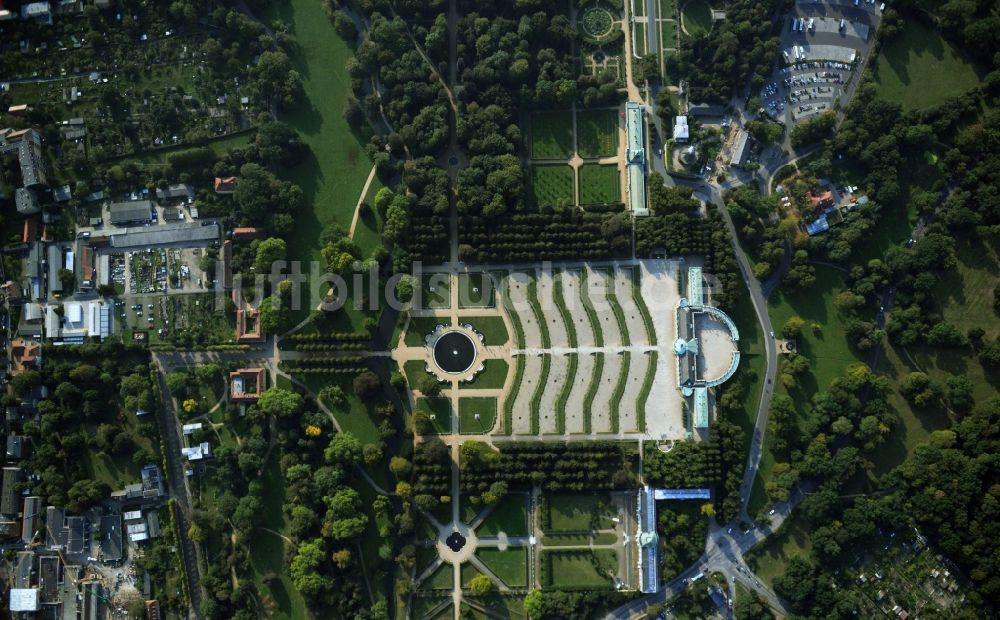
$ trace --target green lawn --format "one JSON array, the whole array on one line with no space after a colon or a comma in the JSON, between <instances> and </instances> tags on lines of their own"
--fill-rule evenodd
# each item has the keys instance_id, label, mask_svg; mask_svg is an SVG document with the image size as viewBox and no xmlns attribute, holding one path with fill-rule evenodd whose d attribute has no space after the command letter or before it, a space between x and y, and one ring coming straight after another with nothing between
<instances>
[{"instance_id":1,"label":"green lawn","mask_svg":"<svg viewBox=\"0 0 1000 620\"><path fill-rule=\"evenodd\" d=\"M473 328L484 336L484 343L488 346L504 345L509 339L509 335L505 324L501 316L484 316L482 317L461 317L461 322L471 324Z\"/></svg>"},{"instance_id":2,"label":"green lawn","mask_svg":"<svg viewBox=\"0 0 1000 620\"><path fill-rule=\"evenodd\" d=\"M641 23L636 23L632 30L634 37L634 41L633 54L639 56L645 55L647 51L646 46L646 32L647 24ZM645 4L641 2L636 2L637 6Z\"/></svg>"},{"instance_id":3,"label":"green lawn","mask_svg":"<svg viewBox=\"0 0 1000 620\"><path fill-rule=\"evenodd\" d=\"M450 320L445 317L411 317L410 321L406 330L404 340L405 346L414 347L424 346L424 337L432 332L437 325L443 325L450 326Z\"/></svg>"},{"instance_id":4,"label":"green lawn","mask_svg":"<svg viewBox=\"0 0 1000 620\"><path fill-rule=\"evenodd\" d=\"M417 400L416 405L416 409L425 413L431 418L430 422L433 429L430 433L443 434L449 434L451 431L451 408L449 398L437 397L429 398L425 397Z\"/></svg>"},{"instance_id":5,"label":"green lawn","mask_svg":"<svg viewBox=\"0 0 1000 620\"><path fill-rule=\"evenodd\" d=\"M618 562L615 550L603 549L597 549L588 551L578 550L569 551L541 550L541 561L544 567L545 581L543 586L575 588L600 587L609 586L612 582L612 577L617 571Z\"/></svg>"},{"instance_id":6,"label":"green lawn","mask_svg":"<svg viewBox=\"0 0 1000 620\"><path fill-rule=\"evenodd\" d=\"M815 393L826 389L834 378L843 374L846 368L859 360L851 349L845 334L846 328L834 305L835 296L847 287L842 272L828 267L815 266L816 283L805 290L789 293L780 289L771 296L769 303L769 313L776 335L780 337L780 331L787 320L796 315L806 321L797 340L798 352L811 362L810 372L800 378L797 387L788 392L799 403L808 402ZM814 322L820 326L820 331L814 334L809 326Z\"/></svg>"},{"instance_id":7,"label":"green lawn","mask_svg":"<svg viewBox=\"0 0 1000 620\"><path fill-rule=\"evenodd\" d=\"M493 397L468 397L459 399L459 433L464 434L482 434L492 429L495 423L497 410L497 399ZM479 414L479 420L474 417Z\"/></svg>"},{"instance_id":8,"label":"green lawn","mask_svg":"<svg viewBox=\"0 0 1000 620\"><path fill-rule=\"evenodd\" d=\"M964 92L978 85L983 70L975 65L934 30L917 20L908 19L903 22L902 32L883 45L874 68L874 75L881 97L901 104L905 110L920 109L938 104L950 97Z\"/></svg>"},{"instance_id":9,"label":"green lawn","mask_svg":"<svg viewBox=\"0 0 1000 620\"><path fill-rule=\"evenodd\" d=\"M494 548L483 547L477 550L476 556L501 579L511 588L527 586L527 549L523 547L510 547L504 551Z\"/></svg>"},{"instance_id":10,"label":"green lawn","mask_svg":"<svg viewBox=\"0 0 1000 620\"><path fill-rule=\"evenodd\" d=\"M574 148L573 139L572 114L570 110L557 111L535 112L531 114L531 158L536 159L556 159L567 160L572 156Z\"/></svg>"},{"instance_id":11,"label":"green lawn","mask_svg":"<svg viewBox=\"0 0 1000 620\"><path fill-rule=\"evenodd\" d=\"M797 340L798 352L810 361L810 370L797 378L797 386L788 390L777 378L775 393L787 393L793 400L798 418L797 423L801 430L811 412L810 400L818 392L826 390L834 378L841 376L849 365L860 362L850 347L845 333L846 328L834 305L835 296L846 287L845 274L829 267L816 266L816 283L807 289L791 293L778 290L769 299L769 313L776 336L780 337L781 328L790 317L798 316L806 321ZM747 510L753 515L767 504L767 498L763 488L776 461L765 443L760 466ZM757 401L746 406L747 419L736 421L747 430L756 416ZM763 379L764 359L754 360L758 378L756 385ZM811 328L813 322L818 323L821 329L815 334ZM759 399L759 387L754 387L754 394ZM744 334L740 321L741 340Z\"/></svg>"},{"instance_id":12,"label":"green lawn","mask_svg":"<svg viewBox=\"0 0 1000 620\"><path fill-rule=\"evenodd\" d=\"M933 406L922 409L914 409L895 389L889 393L889 406L899 414L900 424L895 426L884 442L869 457L874 465L873 476L883 475L902 463L915 447L929 438L931 432L948 428L952 425L953 421L941 406ZM905 360L900 349L891 345L884 348L877 371L891 380L897 386L908 374L916 369ZM939 379L938 370L925 364L928 359L922 357L922 350L909 348L910 354L921 359L921 368L927 369L935 379ZM973 373L967 373L973 381L977 391L991 388L981 375L977 376ZM969 360L981 372L981 366ZM945 372L945 376L951 373Z\"/></svg>"},{"instance_id":13,"label":"green lawn","mask_svg":"<svg viewBox=\"0 0 1000 620\"><path fill-rule=\"evenodd\" d=\"M459 389L500 389L505 385L509 365L505 360L499 359L489 359L482 362L485 367L483 371L477 374L472 382L460 382Z\"/></svg>"},{"instance_id":14,"label":"green lawn","mask_svg":"<svg viewBox=\"0 0 1000 620\"><path fill-rule=\"evenodd\" d=\"M301 379L317 396L321 390L328 385L339 386L348 396L346 404L338 408L332 408L333 413L343 429L352 433L363 443L377 443L381 441L378 425L384 417L379 414L375 414L373 403L366 403L354 396L352 383L354 378L350 375L304 375Z\"/></svg>"},{"instance_id":15,"label":"green lawn","mask_svg":"<svg viewBox=\"0 0 1000 620\"><path fill-rule=\"evenodd\" d=\"M503 531L509 536L524 536L528 534L527 523L527 504L526 495L519 493L510 493L500 500L476 531L477 536L491 536Z\"/></svg>"},{"instance_id":16,"label":"green lawn","mask_svg":"<svg viewBox=\"0 0 1000 620\"><path fill-rule=\"evenodd\" d=\"M615 155L618 149L619 127L618 112L614 110L579 110L577 114L577 146L578 154L583 158L611 157Z\"/></svg>"},{"instance_id":17,"label":"green lawn","mask_svg":"<svg viewBox=\"0 0 1000 620\"><path fill-rule=\"evenodd\" d=\"M484 272L471 272L469 273L460 273L458 277L459 285L459 308L475 308L494 307L494 289L493 280Z\"/></svg>"},{"instance_id":18,"label":"green lawn","mask_svg":"<svg viewBox=\"0 0 1000 620\"><path fill-rule=\"evenodd\" d=\"M291 56L295 67L304 78L303 85L308 101L298 109L282 115L281 119L295 127L313 153L289 172L289 178L301 186L313 208L297 217L294 238L289 244L294 259L319 258L319 234L326 223L336 219L345 229L350 225L355 205L371 167L362 144L342 116L343 103L350 91L350 80L344 64L352 55L351 47L336 35L320 3L309 0L292 0L286 3L271 3L261 17L267 20L277 18L289 25L296 44L291 47Z\"/></svg>"},{"instance_id":19,"label":"green lawn","mask_svg":"<svg viewBox=\"0 0 1000 620\"><path fill-rule=\"evenodd\" d=\"M607 495L567 494L554 494L546 496L549 521L549 526L545 529L552 532L567 531L575 532L592 530L593 516L596 514L608 517L614 516L614 511L610 508ZM597 522L598 528L613 527L613 523L610 518L604 519L598 517Z\"/></svg>"},{"instance_id":20,"label":"green lawn","mask_svg":"<svg viewBox=\"0 0 1000 620\"><path fill-rule=\"evenodd\" d=\"M811 545L808 533L808 524L804 523L801 517L793 517L783 524L780 530L761 545L753 550L747 557L747 562L751 568L761 580L772 586L774 578L784 573L788 560L795 555L808 555Z\"/></svg>"},{"instance_id":21,"label":"green lawn","mask_svg":"<svg viewBox=\"0 0 1000 620\"><path fill-rule=\"evenodd\" d=\"M266 528L283 533L286 523L284 512L284 506L286 502L285 487L279 464L280 455L276 453L269 459L262 472L260 481L263 489L262 501L263 509L259 519L260 527L254 531L254 544L249 545L251 567L256 581L263 592L270 593L276 604L278 609L290 618L297 619L306 617L306 606L305 602L294 586L288 573L283 539L276 535L260 528Z\"/></svg>"},{"instance_id":22,"label":"green lawn","mask_svg":"<svg viewBox=\"0 0 1000 620\"><path fill-rule=\"evenodd\" d=\"M469 562L464 562L461 567L461 580L463 587L468 587L471 579L481 574L479 570Z\"/></svg>"},{"instance_id":23,"label":"green lawn","mask_svg":"<svg viewBox=\"0 0 1000 620\"><path fill-rule=\"evenodd\" d=\"M567 165L531 165L531 178L534 203L535 207L552 206L567 206L575 203L574 190L574 177L573 170Z\"/></svg>"},{"instance_id":24,"label":"green lawn","mask_svg":"<svg viewBox=\"0 0 1000 620\"><path fill-rule=\"evenodd\" d=\"M450 293L451 279L449 274L445 273L430 273L421 275L421 291L422 297L421 302L424 308L450 308Z\"/></svg>"},{"instance_id":25,"label":"green lawn","mask_svg":"<svg viewBox=\"0 0 1000 620\"><path fill-rule=\"evenodd\" d=\"M938 283L934 291L934 297L941 306L944 320L955 325L963 333L976 326L985 330L987 340L1000 336L1000 322L993 306L993 292L1000 284L1000 244L957 238L956 243L957 266L954 274L947 274Z\"/></svg>"},{"instance_id":26,"label":"green lawn","mask_svg":"<svg viewBox=\"0 0 1000 620\"><path fill-rule=\"evenodd\" d=\"M677 45L676 35L675 31L676 25L676 21L668 21L664 20L659 22L660 34L659 40L663 48L675 48Z\"/></svg>"},{"instance_id":27,"label":"green lawn","mask_svg":"<svg viewBox=\"0 0 1000 620\"><path fill-rule=\"evenodd\" d=\"M403 373L411 389L416 386L419 380L428 375L427 371L425 369L426 362L422 360L409 360L404 363L403 369Z\"/></svg>"},{"instance_id":28,"label":"green lawn","mask_svg":"<svg viewBox=\"0 0 1000 620\"><path fill-rule=\"evenodd\" d=\"M450 590L453 588L454 568L450 563L442 563L431 575L420 584L420 590Z\"/></svg>"},{"instance_id":29,"label":"green lawn","mask_svg":"<svg viewBox=\"0 0 1000 620\"><path fill-rule=\"evenodd\" d=\"M282 171L280 176L299 185L305 195L306 208L295 217L295 227L288 241L290 260L321 261L319 235L328 222L336 221L345 229L349 228L357 202L372 165L364 150L368 129L354 131L342 117L343 104L350 91L351 80L345 67L352 54L350 46L337 36L321 4L312 0L291 0L284 3L267 3L259 15L266 24L278 19L287 24L294 41L289 51L294 67L302 76L307 101L293 111L281 114L279 118L297 129L310 150L303 160L290 169ZM364 316L347 303L344 310L352 323L360 326ZM355 237L360 240L374 237L360 231ZM373 248L362 246L362 254L367 256Z\"/></svg>"},{"instance_id":30,"label":"green lawn","mask_svg":"<svg viewBox=\"0 0 1000 620\"><path fill-rule=\"evenodd\" d=\"M546 547L569 546L586 546L590 544L601 545L607 545L614 544L618 539L617 535L612 532L600 532L595 534L543 534L541 541Z\"/></svg>"},{"instance_id":31,"label":"green lawn","mask_svg":"<svg viewBox=\"0 0 1000 620\"><path fill-rule=\"evenodd\" d=\"M711 9L710 5L704 0L688 0L681 9L683 22L686 31L692 36L696 36L706 32L711 29L712 24Z\"/></svg>"},{"instance_id":32,"label":"green lawn","mask_svg":"<svg viewBox=\"0 0 1000 620\"><path fill-rule=\"evenodd\" d=\"M579 171L579 196L581 205L614 203L621 202L621 190L620 175L616 165L584 164Z\"/></svg>"}]
</instances>

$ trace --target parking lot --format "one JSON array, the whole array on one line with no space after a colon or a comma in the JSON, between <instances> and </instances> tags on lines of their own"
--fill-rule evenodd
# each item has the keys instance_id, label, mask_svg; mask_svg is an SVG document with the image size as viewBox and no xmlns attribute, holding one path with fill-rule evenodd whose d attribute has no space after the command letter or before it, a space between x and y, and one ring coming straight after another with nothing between
<instances>
[{"instance_id":1,"label":"parking lot","mask_svg":"<svg viewBox=\"0 0 1000 620\"><path fill-rule=\"evenodd\" d=\"M759 93L766 114L789 126L836 107L838 99L843 105L850 99L857 82L854 75L867 56L881 15L881 2L845 0L841 2L797 2L786 17L781 39L780 54L775 71Z\"/></svg>"}]
</instances>

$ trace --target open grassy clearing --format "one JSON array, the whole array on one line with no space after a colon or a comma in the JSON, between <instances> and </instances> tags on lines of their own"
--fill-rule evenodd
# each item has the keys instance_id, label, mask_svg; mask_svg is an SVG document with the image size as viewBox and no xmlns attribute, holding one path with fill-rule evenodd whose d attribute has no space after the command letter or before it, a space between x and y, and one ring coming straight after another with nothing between
<instances>
[{"instance_id":1,"label":"open grassy clearing","mask_svg":"<svg viewBox=\"0 0 1000 620\"><path fill-rule=\"evenodd\" d=\"M634 40L633 51L633 55L638 56L642 56L647 53L646 38L646 30L647 24L643 23L636 23L632 29ZM643 2L636 3L638 8L639 5L645 6Z\"/></svg>"},{"instance_id":2,"label":"open grassy clearing","mask_svg":"<svg viewBox=\"0 0 1000 620\"><path fill-rule=\"evenodd\" d=\"M618 148L619 126L618 114L616 110L579 110L577 114L577 150L580 157L585 158L594 158L615 156Z\"/></svg>"},{"instance_id":3,"label":"open grassy clearing","mask_svg":"<svg viewBox=\"0 0 1000 620\"><path fill-rule=\"evenodd\" d=\"M424 307L437 309L450 307L450 294L451 278L449 274L445 273L431 273L421 275L421 303Z\"/></svg>"},{"instance_id":4,"label":"open grassy clearing","mask_svg":"<svg viewBox=\"0 0 1000 620\"><path fill-rule=\"evenodd\" d=\"M425 398L417 399L416 406L416 410L421 411L427 414L430 420L430 424L433 430L431 432L437 434L449 434L451 431L451 407L449 399L442 397Z\"/></svg>"},{"instance_id":5,"label":"open grassy clearing","mask_svg":"<svg viewBox=\"0 0 1000 620\"><path fill-rule=\"evenodd\" d=\"M423 346L425 336L431 333L437 325L450 325L449 319L445 317L411 317L405 333L404 342L406 346L413 347Z\"/></svg>"},{"instance_id":6,"label":"open grassy clearing","mask_svg":"<svg viewBox=\"0 0 1000 620\"><path fill-rule=\"evenodd\" d=\"M889 406L899 413L900 422L892 431L881 445L867 457L874 463L873 476L883 475L902 463L917 445L926 441L933 431L950 428L953 421L943 408L937 404L921 409L914 409L895 389L889 393ZM887 377L896 385L905 378L908 373L915 370L903 356L900 348L893 346L885 346L876 372ZM971 377L978 391L980 383L975 377ZM989 385L983 382L982 387L988 389Z\"/></svg>"},{"instance_id":7,"label":"open grassy clearing","mask_svg":"<svg viewBox=\"0 0 1000 620\"><path fill-rule=\"evenodd\" d=\"M403 369L403 373L411 389L417 385L418 381L428 374L425 368L425 362L422 360L409 360L404 363Z\"/></svg>"},{"instance_id":8,"label":"open grassy clearing","mask_svg":"<svg viewBox=\"0 0 1000 620\"><path fill-rule=\"evenodd\" d=\"M497 410L497 399L492 397L468 397L459 399L459 432L463 434L481 434L487 432L493 428L495 422ZM478 414L480 419L475 419Z\"/></svg>"},{"instance_id":9,"label":"open grassy clearing","mask_svg":"<svg viewBox=\"0 0 1000 620\"><path fill-rule=\"evenodd\" d=\"M511 493L501 499L476 531L477 536L494 536L503 531L509 536L524 536L528 534L527 525L527 500L526 495L519 493Z\"/></svg>"},{"instance_id":10,"label":"open grassy clearing","mask_svg":"<svg viewBox=\"0 0 1000 620\"><path fill-rule=\"evenodd\" d=\"M579 550L568 551L558 550L544 550L540 552L544 581L543 585L557 588L581 588L609 586L612 582L612 576L617 570L618 563L615 551L607 549L596 549L587 551Z\"/></svg>"},{"instance_id":11,"label":"open grassy clearing","mask_svg":"<svg viewBox=\"0 0 1000 620\"><path fill-rule=\"evenodd\" d=\"M464 562L461 567L461 582L464 587L468 587L471 580L482 573L479 570L469 562Z\"/></svg>"},{"instance_id":12,"label":"open grassy clearing","mask_svg":"<svg viewBox=\"0 0 1000 620\"><path fill-rule=\"evenodd\" d=\"M544 531L549 532L578 532L593 530L596 523L597 528L613 528L614 524L610 519L616 515L606 495L568 494L554 494L547 496L547 506L549 525Z\"/></svg>"},{"instance_id":13,"label":"open grassy clearing","mask_svg":"<svg viewBox=\"0 0 1000 620\"><path fill-rule=\"evenodd\" d=\"M305 618L306 611L305 601L295 588L289 575L284 557L285 543L281 537L263 528L283 533L287 524L284 513L286 499L284 479L280 470L278 453L272 455L263 469L260 481L263 489L262 500L263 509L260 515L259 527L254 530L254 544L249 546L249 558L255 580L263 593L270 593L278 609L292 619Z\"/></svg>"},{"instance_id":14,"label":"open grassy clearing","mask_svg":"<svg viewBox=\"0 0 1000 620\"><path fill-rule=\"evenodd\" d=\"M692 36L697 36L706 32L711 29L712 25L711 6L704 0L689 0L681 7L682 18L684 26L688 34Z\"/></svg>"},{"instance_id":15,"label":"open grassy clearing","mask_svg":"<svg viewBox=\"0 0 1000 620\"><path fill-rule=\"evenodd\" d=\"M676 22L672 20L662 20L658 22L659 34L659 40L662 46L661 53L668 53L663 51L666 48L677 48L676 29Z\"/></svg>"},{"instance_id":16,"label":"open grassy clearing","mask_svg":"<svg viewBox=\"0 0 1000 620\"><path fill-rule=\"evenodd\" d=\"M979 84L983 69L974 64L933 29L914 19L906 19L901 32L883 45L874 68L874 75L881 97L901 104L905 110L921 109L941 103L950 97L965 92Z\"/></svg>"},{"instance_id":17,"label":"open grassy clearing","mask_svg":"<svg viewBox=\"0 0 1000 620\"><path fill-rule=\"evenodd\" d=\"M453 586L453 565L446 563L442 563L431 575L420 584L420 590L451 590Z\"/></svg>"},{"instance_id":18,"label":"open grassy clearing","mask_svg":"<svg viewBox=\"0 0 1000 620\"><path fill-rule=\"evenodd\" d=\"M793 517L785 522L777 533L747 555L748 564L762 581L773 587L774 578L785 573L788 560L797 555L807 555L812 546L808 534L808 524L800 517Z\"/></svg>"},{"instance_id":19,"label":"open grassy clearing","mask_svg":"<svg viewBox=\"0 0 1000 620\"><path fill-rule=\"evenodd\" d=\"M477 550L476 556L502 580L511 588L523 587L527 585L527 549L523 547L511 547L504 551L494 548L488 548L484 547Z\"/></svg>"},{"instance_id":20,"label":"open grassy clearing","mask_svg":"<svg viewBox=\"0 0 1000 620\"><path fill-rule=\"evenodd\" d=\"M493 281L483 272L471 272L458 274L459 290L459 308L475 308L492 307L494 303L494 290Z\"/></svg>"},{"instance_id":21,"label":"open grassy clearing","mask_svg":"<svg viewBox=\"0 0 1000 620\"><path fill-rule=\"evenodd\" d=\"M567 160L572 156L574 149L572 115L570 110L534 112L531 115L531 159L556 159Z\"/></svg>"},{"instance_id":22,"label":"open grassy clearing","mask_svg":"<svg viewBox=\"0 0 1000 620\"><path fill-rule=\"evenodd\" d=\"M550 165L531 165L531 171L532 193L535 207L554 206L566 206L574 204L575 200L574 193L574 177L573 170L568 165L552 164Z\"/></svg>"},{"instance_id":23,"label":"open grassy clearing","mask_svg":"<svg viewBox=\"0 0 1000 620\"><path fill-rule=\"evenodd\" d=\"M797 340L797 351L811 362L810 373L799 377L798 386L788 391L798 405L807 403L817 391L825 390L834 378L843 374L849 365L859 361L850 347L846 334L846 327L834 306L834 300L837 294L846 288L845 274L828 267L816 266L816 283L806 290L790 293L779 290L771 298L768 310L777 335L788 319L797 316L806 321ZM821 328L815 333L810 326L814 322Z\"/></svg>"},{"instance_id":24,"label":"open grassy clearing","mask_svg":"<svg viewBox=\"0 0 1000 620\"><path fill-rule=\"evenodd\" d=\"M483 361L484 370L476 375L472 382L467 382L463 381L459 383L459 389L502 389L505 383L509 367L507 362L502 359L488 359Z\"/></svg>"},{"instance_id":25,"label":"open grassy clearing","mask_svg":"<svg viewBox=\"0 0 1000 620\"><path fill-rule=\"evenodd\" d=\"M289 239L290 260L321 260L319 236L326 224L334 220L346 229L352 220L354 208L372 165L363 148L365 137L348 126L342 115L343 104L350 91L350 80L345 67L352 53L350 46L336 35L321 4L310 0L291 0L286 3L268 3L260 15L267 24L277 19L287 24L295 42L289 52L295 69L304 77L303 84L308 101L299 108L279 117L296 129L310 149L304 160L281 176L300 185L305 195L307 208L295 217L295 227ZM372 248L362 247L362 251L366 256Z\"/></svg>"},{"instance_id":26,"label":"open grassy clearing","mask_svg":"<svg viewBox=\"0 0 1000 620\"><path fill-rule=\"evenodd\" d=\"M484 344L488 346L493 346L502 345L508 342L509 336L507 329L502 317L498 316L484 316L482 317L461 317L460 321L464 324L467 323L473 326L473 328L484 336Z\"/></svg>"},{"instance_id":27,"label":"open grassy clearing","mask_svg":"<svg viewBox=\"0 0 1000 620\"><path fill-rule=\"evenodd\" d=\"M617 535L612 532L600 532L588 534L544 534L541 538L542 544L548 547L569 546L606 545L610 545L616 543L618 539Z\"/></svg>"},{"instance_id":28,"label":"open grassy clearing","mask_svg":"<svg viewBox=\"0 0 1000 620\"><path fill-rule=\"evenodd\" d=\"M621 201L621 185L620 176L617 166L612 165L584 164L579 170L579 199L581 205L602 204L616 203Z\"/></svg>"}]
</instances>

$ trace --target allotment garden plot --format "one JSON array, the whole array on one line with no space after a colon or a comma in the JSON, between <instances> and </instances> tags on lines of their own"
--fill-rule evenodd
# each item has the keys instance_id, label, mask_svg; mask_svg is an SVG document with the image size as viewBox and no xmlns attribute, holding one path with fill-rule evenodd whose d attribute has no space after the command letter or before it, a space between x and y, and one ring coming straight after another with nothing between
<instances>
[{"instance_id":1,"label":"allotment garden plot","mask_svg":"<svg viewBox=\"0 0 1000 620\"><path fill-rule=\"evenodd\" d=\"M622 263L569 264L549 270L535 269L496 273L503 302L515 332L510 348L514 367L513 378L505 388L502 406L504 435L618 436L669 439L684 437L681 398L676 386L675 357L670 353L675 331L674 309L679 299L676 263L660 260Z\"/></svg>"}]
</instances>

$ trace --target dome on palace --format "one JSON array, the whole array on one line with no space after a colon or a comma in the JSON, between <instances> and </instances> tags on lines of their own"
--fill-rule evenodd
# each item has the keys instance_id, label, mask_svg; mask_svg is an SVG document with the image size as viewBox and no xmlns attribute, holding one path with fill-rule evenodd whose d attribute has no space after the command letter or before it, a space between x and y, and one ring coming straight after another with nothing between
<instances>
[{"instance_id":1,"label":"dome on palace","mask_svg":"<svg viewBox=\"0 0 1000 620\"><path fill-rule=\"evenodd\" d=\"M688 349L687 344L684 340L680 338L674 341L673 350L677 356L682 356L686 354Z\"/></svg>"}]
</instances>

